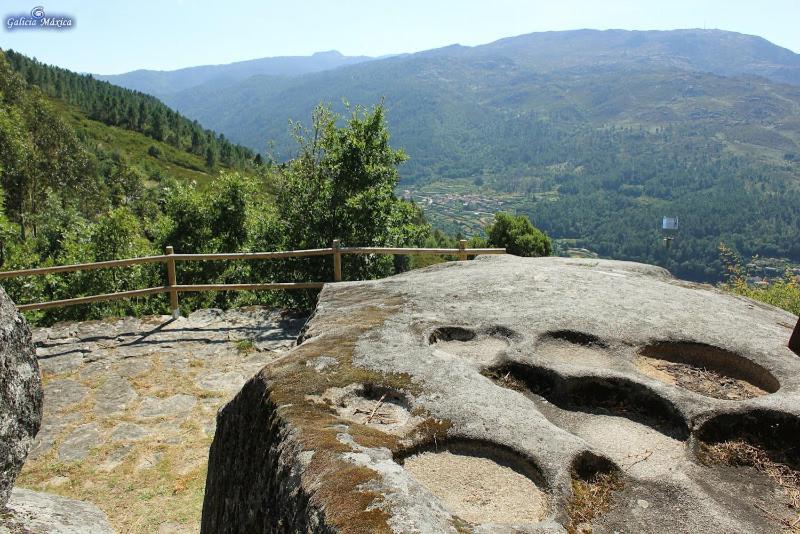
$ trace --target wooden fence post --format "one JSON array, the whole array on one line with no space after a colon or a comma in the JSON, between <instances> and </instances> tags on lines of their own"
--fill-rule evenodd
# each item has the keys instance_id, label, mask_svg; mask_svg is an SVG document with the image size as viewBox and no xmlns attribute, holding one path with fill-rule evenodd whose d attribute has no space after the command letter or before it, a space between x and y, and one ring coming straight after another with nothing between
<instances>
[{"instance_id":1,"label":"wooden fence post","mask_svg":"<svg viewBox=\"0 0 800 534\"><path fill-rule=\"evenodd\" d=\"M458 257L460 261L467 260L467 255L465 251L467 240L461 239L463 240L459 240L459 250Z\"/></svg>"},{"instance_id":2,"label":"wooden fence post","mask_svg":"<svg viewBox=\"0 0 800 534\"><path fill-rule=\"evenodd\" d=\"M170 289L169 294L171 312L174 319L180 317L180 311L178 297L178 291L174 288L177 284L175 259L168 258L166 263L167 265L167 284ZM172 246L165 246L165 253L168 257L174 254L174 250Z\"/></svg>"},{"instance_id":3,"label":"wooden fence post","mask_svg":"<svg viewBox=\"0 0 800 534\"><path fill-rule=\"evenodd\" d=\"M334 239L332 244L333 252L334 279L335 282L339 282L342 281L342 266L341 262L340 241L339 239Z\"/></svg>"}]
</instances>

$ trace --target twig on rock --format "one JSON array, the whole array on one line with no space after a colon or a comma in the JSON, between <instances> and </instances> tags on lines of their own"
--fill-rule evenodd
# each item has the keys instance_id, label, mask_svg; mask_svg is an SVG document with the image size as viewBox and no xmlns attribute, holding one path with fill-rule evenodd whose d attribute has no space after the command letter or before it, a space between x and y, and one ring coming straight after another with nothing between
<instances>
[{"instance_id":1,"label":"twig on rock","mask_svg":"<svg viewBox=\"0 0 800 534\"><path fill-rule=\"evenodd\" d=\"M635 461L629 465L625 467L626 470L637 464L645 461L650 458L654 451L649 449L644 451L642 458L639 459Z\"/></svg>"},{"instance_id":2,"label":"twig on rock","mask_svg":"<svg viewBox=\"0 0 800 534\"><path fill-rule=\"evenodd\" d=\"M378 401L372 412L366 420L366 424L370 423L373 418L382 404L386 396L385 392Z\"/></svg>"}]
</instances>

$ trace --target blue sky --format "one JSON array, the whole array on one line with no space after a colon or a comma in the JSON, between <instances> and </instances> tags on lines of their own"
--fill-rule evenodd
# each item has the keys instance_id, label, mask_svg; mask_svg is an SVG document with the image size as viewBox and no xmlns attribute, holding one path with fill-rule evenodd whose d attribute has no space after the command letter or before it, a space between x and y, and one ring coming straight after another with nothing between
<instances>
[{"instance_id":1,"label":"blue sky","mask_svg":"<svg viewBox=\"0 0 800 534\"><path fill-rule=\"evenodd\" d=\"M661 29L690 28L716 28L757 35L800 53L800 0L656 0L560 0L546 1L528 0L399 0L310 0L278 1L147 0L129 1L102 0L35 1L4 0L0 6L4 29L0 30L0 47L14 49L48 62L78 71L111 74L142 68L166 70L195 65L222 63L277 55L307 55L317 51L336 49L347 55L378 55L416 51L453 44L474 45L528 32L584 28ZM69 14L76 19L76 27L68 31L8 31L4 25L8 14L29 13L35 5L43 5L45 12Z\"/></svg>"}]
</instances>

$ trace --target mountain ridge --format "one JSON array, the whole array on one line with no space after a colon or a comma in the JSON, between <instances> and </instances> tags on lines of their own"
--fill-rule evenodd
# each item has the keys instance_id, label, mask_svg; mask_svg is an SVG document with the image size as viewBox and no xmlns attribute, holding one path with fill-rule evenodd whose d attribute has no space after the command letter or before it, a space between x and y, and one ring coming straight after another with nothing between
<instances>
[{"instance_id":1,"label":"mountain ridge","mask_svg":"<svg viewBox=\"0 0 800 534\"><path fill-rule=\"evenodd\" d=\"M167 94L211 82L226 83L245 79L253 75L265 74L290 76L313 72L318 72L346 65L373 60L368 56L345 56L334 49L315 53L309 56L281 56L258 58L222 64L214 64L194 66L171 70L161 70L141 69L114 75L93 75L97 78L128 88L161 97Z\"/></svg>"}]
</instances>

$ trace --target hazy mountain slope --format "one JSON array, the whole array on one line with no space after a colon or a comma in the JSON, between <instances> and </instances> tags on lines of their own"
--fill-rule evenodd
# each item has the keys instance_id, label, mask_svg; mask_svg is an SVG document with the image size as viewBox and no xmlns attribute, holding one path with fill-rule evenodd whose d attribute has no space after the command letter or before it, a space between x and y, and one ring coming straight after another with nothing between
<instances>
[{"instance_id":1,"label":"hazy mountain slope","mask_svg":"<svg viewBox=\"0 0 800 534\"><path fill-rule=\"evenodd\" d=\"M127 88L137 90L160 97L189 88L206 84L223 85L242 80L255 75L292 76L323 71L371 60L372 58L365 56L344 56L337 51L318 52L310 56L294 56L272 57L243 61L220 65L208 65L186 68L170 71L139 70L117 75L96 75L95 77Z\"/></svg>"},{"instance_id":2,"label":"hazy mountain slope","mask_svg":"<svg viewBox=\"0 0 800 534\"><path fill-rule=\"evenodd\" d=\"M475 111L478 107L490 114L534 111L575 121L631 120L658 123L701 118L721 113L726 122L747 120L756 107L766 108L764 120L774 120L776 115L794 116L793 104L779 96L765 107L747 98L763 98L764 84L756 80L727 82L718 76L759 75L783 82L800 82L800 56L760 38L715 30L684 30L667 32L583 31L538 33L510 38L474 48L455 46L283 80L272 77L254 77L227 86L223 94L216 86L194 87L165 97L166 103L254 148L262 148L267 139L275 140L279 148L285 147L287 120L307 118L312 107L320 101L339 103L343 98L355 103L373 103L383 95L396 112L391 114L398 139L410 149L431 146L428 138L433 132L422 132L416 123L410 136L402 131L408 120L441 123L441 116L454 127L467 115L479 122L482 114ZM413 117L417 110L439 115L439 119ZM702 77L691 72L719 75ZM790 93L792 89L773 89Z\"/></svg>"},{"instance_id":3,"label":"hazy mountain slope","mask_svg":"<svg viewBox=\"0 0 800 534\"><path fill-rule=\"evenodd\" d=\"M516 209L531 214L536 224L573 246L588 248L606 256L659 263L685 277L711 281L721 274L716 248L721 240L733 245L745 255L784 256L800 261L800 138L800 86L786 83L797 73L798 55L758 38L721 31L632 32L583 30L520 36L473 48L454 46L293 77L257 76L228 85L224 92L201 86L170 95L165 102L242 143L262 151L270 139L279 160L291 156L288 119L307 121L315 104L322 102L372 105L385 97L394 145L405 148L412 158L403 168L404 188L415 189L438 180L452 180L462 191L489 198L497 191L517 193ZM667 254L657 232L661 215L678 215L682 222L681 235ZM464 217L479 216L459 201L456 210Z\"/></svg>"},{"instance_id":4,"label":"hazy mountain slope","mask_svg":"<svg viewBox=\"0 0 800 534\"><path fill-rule=\"evenodd\" d=\"M288 119L306 120L318 102L329 102L340 108L343 97L353 104L371 105L385 97L395 144L403 147L413 156L405 171L406 178L465 177L486 173L502 174L507 164L526 159L530 154L518 137L508 138L502 131L523 126L531 120L549 120L559 129L569 130L613 124L653 126L702 124L713 129L713 134L761 158L781 160L786 152L795 152L800 138L800 87L769 83L760 79L738 79L669 67L621 66L573 67L555 72L534 72L503 56L483 56L478 62L470 58L426 55L394 58L296 78L254 77L227 88L223 94L211 88L199 88L165 98L168 104L224 133L234 140L262 151L268 139L274 141L278 158L288 157L292 144L288 134ZM503 152L505 163L498 168L491 155ZM530 139L530 149L542 140ZM508 151L509 146L519 147L517 151Z\"/></svg>"},{"instance_id":5,"label":"hazy mountain slope","mask_svg":"<svg viewBox=\"0 0 800 534\"><path fill-rule=\"evenodd\" d=\"M772 43L760 37L719 30L686 29L670 31L582 30L563 32L543 32L508 38L474 48L474 53L499 54L513 58L531 68L542 71L558 70L571 67L593 65L644 64L701 71L724 75L751 75L762 76L777 82L800 84L800 55Z\"/></svg>"}]
</instances>

